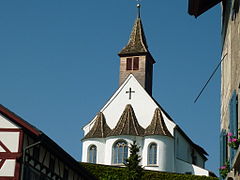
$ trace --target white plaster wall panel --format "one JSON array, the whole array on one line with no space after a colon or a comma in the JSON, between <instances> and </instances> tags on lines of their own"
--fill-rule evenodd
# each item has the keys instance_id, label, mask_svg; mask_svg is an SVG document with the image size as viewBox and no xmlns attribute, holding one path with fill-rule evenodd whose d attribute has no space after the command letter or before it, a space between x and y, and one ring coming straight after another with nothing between
<instances>
[{"instance_id":1,"label":"white plaster wall panel","mask_svg":"<svg viewBox=\"0 0 240 180\"><path fill-rule=\"evenodd\" d=\"M129 147L131 143L132 144L134 140L135 140L138 145L138 146L143 147L143 139L142 137L126 136L120 136L116 137L112 136L113 137L109 137L106 139L105 154L105 164L108 165L112 165L113 163L112 164L113 151L113 147L114 143L120 140L123 140L127 142L127 143ZM140 150L139 154L141 155L142 153L141 147ZM130 154L130 152L128 148L128 157Z\"/></svg>"},{"instance_id":2,"label":"white plaster wall panel","mask_svg":"<svg viewBox=\"0 0 240 180\"><path fill-rule=\"evenodd\" d=\"M15 170L16 162L15 160L6 160L1 169L0 170L0 177L2 176L13 177L14 175Z\"/></svg>"},{"instance_id":3,"label":"white plaster wall panel","mask_svg":"<svg viewBox=\"0 0 240 180\"><path fill-rule=\"evenodd\" d=\"M210 176L209 175L209 171L207 171L207 170L197 166L191 164L178 159L176 161L176 172L179 173L185 174L186 172L190 172L194 175Z\"/></svg>"},{"instance_id":4,"label":"white plaster wall panel","mask_svg":"<svg viewBox=\"0 0 240 180\"><path fill-rule=\"evenodd\" d=\"M5 152L5 151L0 145L0 152ZM1 160L1 159L0 158L0 160Z\"/></svg>"},{"instance_id":5,"label":"white plaster wall panel","mask_svg":"<svg viewBox=\"0 0 240 180\"><path fill-rule=\"evenodd\" d=\"M0 132L0 141L2 141L7 148L12 152L18 152L19 142L19 137L20 133L18 132ZM4 149L2 148L0 150L2 153L3 152L5 151L1 151L2 150Z\"/></svg>"},{"instance_id":6,"label":"white plaster wall panel","mask_svg":"<svg viewBox=\"0 0 240 180\"><path fill-rule=\"evenodd\" d=\"M88 162L88 150L91 145L95 145L97 148L97 158L96 160L97 164L104 164L105 162L105 158L104 154L105 150L105 140L102 138L97 138L99 139L94 138L92 139L83 140L83 144L82 147L83 145L82 158L82 162Z\"/></svg>"},{"instance_id":7,"label":"white plaster wall panel","mask_svg":"<svg viewBox=\"0 0 240 180\"><path fill-rule=\"evenodd\" d=\"M3 128L10 128L19 129L19 127L13 123L1 114L0 115L0 127Z\"/></svg>"}]
</instances>

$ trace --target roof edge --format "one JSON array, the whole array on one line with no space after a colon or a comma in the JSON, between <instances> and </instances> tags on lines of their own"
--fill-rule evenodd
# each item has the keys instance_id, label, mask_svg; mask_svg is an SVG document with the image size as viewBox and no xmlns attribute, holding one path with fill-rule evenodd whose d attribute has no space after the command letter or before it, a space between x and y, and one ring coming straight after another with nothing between
<instances>
[{"instance_id":1,"label":"roof edge","mask_svg":"<svg viewBox=\"0 0 240 180\"><path fill-rule=\"evenodd\" d=\"M2 114L21 127L26 129L32 133L37 136L41 135L42 133L41 131L34 127L29 123L16 114L11 111L7 108L1 104L0 105L0 113Z\"/></svg>"}]
</instances>

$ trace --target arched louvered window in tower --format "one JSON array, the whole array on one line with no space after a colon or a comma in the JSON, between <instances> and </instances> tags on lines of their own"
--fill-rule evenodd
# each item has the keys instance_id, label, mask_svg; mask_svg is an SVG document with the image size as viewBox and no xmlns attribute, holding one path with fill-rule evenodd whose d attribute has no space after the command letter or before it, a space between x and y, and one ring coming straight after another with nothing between
<instances>
[{"instance_id":1,"label":"arched louvered window in tower","mask_svg":"<svg viewBox=\"0 0 240 180\"><path fill-rule=\"evenodd\" d=\"M120 141L118 141L114 144L113 149L113 164L124 164L122 163L126 162L126 160L128 157L128 146L126 142L122 140Z\"/></svg>"},{"instance_id":2,"label":"arched louvered window in tower","mask_svg":"<svg viewBox=\"0 0 240 180\"><path fill-rule=\"evenodd\" d=\"M96 163L97 153L97 147L95 145L91 145L89 149L88 156L88 162L91 163Z\"/></svg>"},{"instance_id":3,"label":"arched louvered window in tower","mask_svg":"<svg viewBox=\"0 0 240 180\"><path fill-rule=\"evenodd\" d=\"M151 165L156 165L157 163L157 144L156 143L152 143L149 145L148 154L148 164Z\"/></svg>"}]
</instances>

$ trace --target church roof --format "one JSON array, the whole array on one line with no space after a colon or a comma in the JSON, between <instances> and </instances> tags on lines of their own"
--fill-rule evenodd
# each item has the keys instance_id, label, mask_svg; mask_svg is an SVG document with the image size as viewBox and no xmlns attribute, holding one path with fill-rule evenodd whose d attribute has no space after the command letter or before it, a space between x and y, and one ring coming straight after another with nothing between
<instances>
[{"instance_id":1,"label":"church roof","mask_svg":"<svg viewBox=\"0 0 240 180\"><path fill-rule=\"evenodd\" d=\"M144 134L144 128L140 126L138 122L133 109L131 105L129 104L127 104L125 109L120 118L116 126L108 135L109 136L129 135L138 136L143 136Z\"/></svg>"},{"instance_id":2,"label":"church roof","mask_svg":"<svg viewBox=\"0 0 240 180\"><path fill-rule=\"evenodd\" d=\"M143 27L140 16L139 18L138 16L133 27L128 44L119 52L119 56L129 55L142 53L144 54L149 53L147 44L146 39L143 28Z\"/></svg>"},{"instance_id":3,"label":"church roof","mask_svg":"<svg viewBox=\"0 0 240 180\"><path fill-rule=\"evenodd\" d=\"M84 139L93 138L105 138L108 133L110 133L111 130L107 124L105 118L104 114L101 112L100 111L97 115L95 122L93 126L89 132L88 132L84 138Z\"/></svg>"},{"instance_id":4,"label":"church roof","mask_svg":"<svg viewBox=\"0 0 240 180\"><path fill-rule=\"evenodd\" d=\"M156 108L156 110L155 110L153 118L150 125L146 128L144 135L146 136L151 135L160 135L172 137L171 133L168 130L164 121L160 108Z\"/></svg>"}]
</instances>

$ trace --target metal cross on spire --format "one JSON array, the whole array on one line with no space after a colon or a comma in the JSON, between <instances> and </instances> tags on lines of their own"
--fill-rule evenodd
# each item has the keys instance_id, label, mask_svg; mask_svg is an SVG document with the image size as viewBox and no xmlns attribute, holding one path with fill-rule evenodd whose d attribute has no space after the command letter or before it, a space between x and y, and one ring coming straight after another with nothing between
<instances>
[{"instance_id":1,"label":"metal cross on spire","mask_svg":"<svg viewBox=\"0 0 240 180\"><path fill-rule=\"evenodd\" d=\"M142 0L136 0L137 2L137 8L138 14L137 12L137 17L140 18L140 11L141 5L140 1Z\"/></svg>"}]
</instances>

